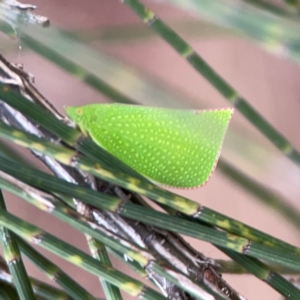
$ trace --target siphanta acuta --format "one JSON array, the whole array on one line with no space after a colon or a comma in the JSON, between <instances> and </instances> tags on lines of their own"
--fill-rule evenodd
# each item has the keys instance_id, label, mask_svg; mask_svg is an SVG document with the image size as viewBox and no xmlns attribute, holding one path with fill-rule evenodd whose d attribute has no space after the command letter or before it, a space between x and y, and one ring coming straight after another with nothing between
<instances>
[{"instance_id":1,"label":"siphanta acuta","mask_svg":"<svg viewBox=\"0 0 300 300\"><path fill-rule=\"evenodd\" d=\"M205 110L203 111L181 110L117 104L91 104L86 106L69 107L65 109L68 116L78 125L82 132L88 135L101 147L152 181L171 187L182 188L194 188L203 185L209 178L215 168L220 152L224 136L234 109Z\"/></svg>"}]
</instances>

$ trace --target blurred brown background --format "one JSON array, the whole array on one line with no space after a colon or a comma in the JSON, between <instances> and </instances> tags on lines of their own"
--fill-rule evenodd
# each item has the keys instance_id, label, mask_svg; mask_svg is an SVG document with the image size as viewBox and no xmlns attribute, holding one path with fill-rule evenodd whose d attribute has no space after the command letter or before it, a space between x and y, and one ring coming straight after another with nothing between
<instances>
[{"instance_id":1,"label":"blurred brown background","mask_svg":"<svg viewBox=\"0 0 300 300\"><path fill-rule=\"evenodd\" d=\"M286 60L273 56L261 49L251 41L243 38L226 35L188 36L182 36L229 82L258 110L300 150L299 124L300 108L299 94L300 90L300 68ZM225 107L229 105L221 96L163 41L159 37L153 38L108 43L94 42L93 47L145 73L147 72L169 83L199 101L194 104L195 108L201 107L208 108ZM294 205L299 208L300 172L257 132L240 114L236 112L227 137L222 155L248 174L281 193ZM208 184L201 189L188 191L175 191L212 208L293 244L300 246L299 233L277 213L258 202L217 171ZM99 1L34 0L30 3L38 5L38 13L49 17L53 27L71 30L100 30L112 25L141 24L140 20L125 6L118 1L104 0ZM31 51L17 49L19 44L15 41L15 50L6 56L12 61L23 63L26 70L35 75L37 88L62 112L62 105L109 101L105 97L100 95L46 60ZM45 229L84 250L88 251L84 237L60 222L31 207L15 197L6 194L9 211ZM252 276L224 276L227 281L248 299L280 299L279 295L265 284ZM59 259L41 250L57 263L96 296L102 296L98 279ZM193 17L170 6L147 2L150 7L168 23L195 20ZM226 258L212 246L189 239L195 247L206 255L215 258ZM39 272L28 263L30 274L42 280L48 280ZM250 138L252 142L247 142L244 138ZM39 165L34 159L34 165Z\"/></svg>"}]
</instances>

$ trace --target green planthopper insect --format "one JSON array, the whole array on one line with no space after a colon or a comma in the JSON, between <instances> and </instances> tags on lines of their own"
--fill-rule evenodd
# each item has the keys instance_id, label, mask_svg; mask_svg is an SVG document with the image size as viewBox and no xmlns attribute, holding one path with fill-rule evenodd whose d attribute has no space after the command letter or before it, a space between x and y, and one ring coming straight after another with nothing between
<instances>
[{"instance_id":1,"label":"green planthopper insect","mask_svg":"<svg viewBox=\"0 0 300 300\"><path fill-rule=\"evenodd\" d=\"M218 160L225 133L233 112L231 108L215 110L205 110L201 111L189 110L180 110L118 104L89 104L91 105L66 107L66 113L79 127L84 134L88 135L101 147L152 181L171 187L180 188L193 188L201 186L207 182L215 168Z\"/></svg>"}]
</instances>

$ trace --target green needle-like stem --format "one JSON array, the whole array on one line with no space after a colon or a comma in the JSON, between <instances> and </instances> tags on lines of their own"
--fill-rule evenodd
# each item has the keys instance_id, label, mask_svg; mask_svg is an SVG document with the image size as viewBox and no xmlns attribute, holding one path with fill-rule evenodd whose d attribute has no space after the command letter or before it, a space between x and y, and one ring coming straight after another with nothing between
<instances>
[{"instance_id":1,"label":"green needle-like stem","mask_svg":"<svg viewBox=\"0 0 300 300\"><path fill-rule=\"evenodd\" d=\"M21 256L20 252L14 233L5 228L6 227L0 226L0 232L3 250L4 257L8 266L13 279L14 284L21 300L35 300L34 293ZM4 199L0 189L0 209L6 210Z\"/></svg>"},{"instance_id":2,"label":"green needle-like stem","mask_svg":"<svg viewBox=\"0 0 300 300\"><path fill-rule=\"evenodd\" d=\"M158 293L145 286L138 281L112 268L108 268L82 251L79 250L48 233L31 224L28 223L12 215L1 209L0 210L0 225L5 226L29 242L35 241L34 242L41 247L55 254L85 270L97 276L105 278L109 282L120 287L123 290L133 296L138 296L142 299L153 300L163 300L167 299Z\"/></svg>"},{"instance_id":3,"label":"green needle-like stem","mask_svg":"<svg viewBox=\"0 0 300 300\"><path fill-rule=\"evenodd\" d=\"M88 235L86 235L87 241L88 241L88 245L93 257L94 258L98 260L104 264L108 267L112 267L112 265L109 258L104 244L100 242ZM105 296L107 300L121 300L123 299L121 295L120 291L117 287L112 285L104 280L100 277L100 282L102 286Z\"/></svg>"},{"instance_id":4,"label":"green needle-like stem","mask_svg":"<svg viewBox=\"0 0 300 300\"><path fill-rule=\"evenodd\" d=\"M52 280L62 288L74 299L79 300L83 299L90 300L94 300L94 297L92 295L79 285L69 276L58 267L25 242L25 241L17 237L18 244L23 254Z\"/></svg>"},{"instance_id":5,"label":"green needle-like stem","mask_svg":"<svg viewBox=\"0 0 300 300\"><path fill-rule=\"evenodd\" d=\"M286 156L300 168L300 154L283 135L272 126L259 112L254 109L248 101L244 98L212 68L209 65L191 46L174 31L169 27L149 9L137 0L124 0L123 2L142 19L142 21L148 25L170 45L180 55L201 75L232 105L260 131L269 140Z\"/></svg>"}]
</instances>

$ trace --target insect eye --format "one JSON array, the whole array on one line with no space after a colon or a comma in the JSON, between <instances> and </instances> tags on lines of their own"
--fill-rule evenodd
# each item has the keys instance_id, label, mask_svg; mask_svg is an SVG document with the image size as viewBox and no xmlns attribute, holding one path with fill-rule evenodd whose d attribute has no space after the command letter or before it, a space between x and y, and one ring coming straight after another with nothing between
<instances>
[{"instance_id":1,"label":"insect eye","mask_svg":"<svg viewBox=\"0 0 300 300\"><path fill-rule=\"evenodd\" d=\"M76 111L76 115L82 115L83 112L82 108L77 108Z\"/></svg>"}]
</instances>

